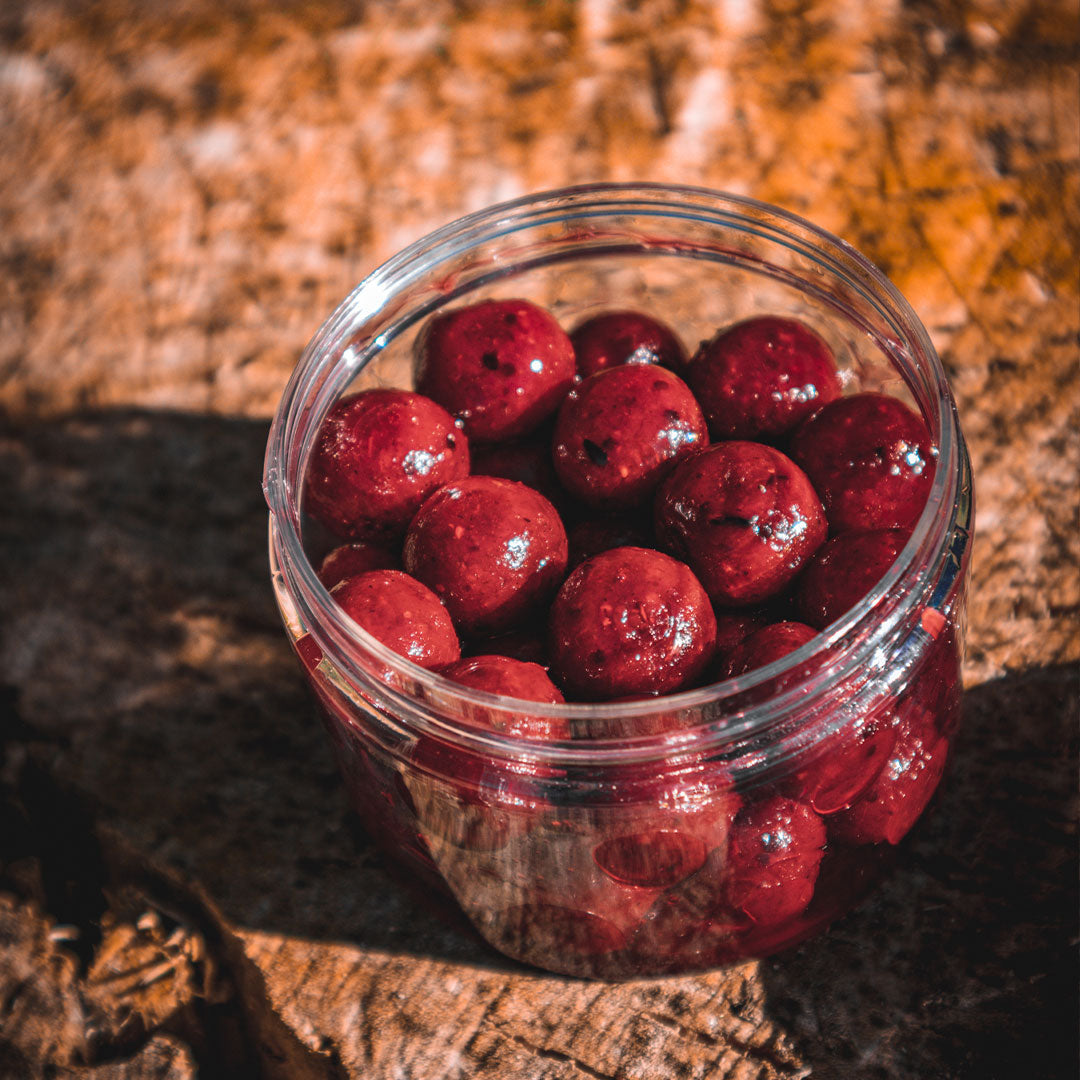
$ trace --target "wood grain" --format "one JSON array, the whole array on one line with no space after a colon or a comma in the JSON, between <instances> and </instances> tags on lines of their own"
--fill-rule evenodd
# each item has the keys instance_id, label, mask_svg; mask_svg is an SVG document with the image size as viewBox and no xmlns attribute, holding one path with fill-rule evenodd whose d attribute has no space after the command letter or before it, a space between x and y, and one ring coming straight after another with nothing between
<instances>
[{"instance_id":1,"label":"wood grain","mask_svg":"<svg viewBox=\"0 0 1080 1080\"><path fill-rule=\"evenodd\" d=\"M94 4L21 2L0 12L0 546L0 1075L98 1080L242 1076L380 1080L814 1078L1022 1076L1038 1048L1041 1077L1072 1076L1076 1059L1076 662L1080 655L1077 505L1078 180L1077 18L1071 3L652 2L359 4L109 0ZM268 418L304 342L354 282L404 244L461 213L528 191L594 179L646 179L715 186L781 204L844 236L885 269L927 323L953 381L977 476L978 536L971 598L965 722L949 787L881 891L823 937L787 955L705 975L615 985L562 979L514 966L489 950L458 917L400 878L346 811L332 762L281 633L266 577L265 510L258 484Z\"/></svg>"}]
</instances>

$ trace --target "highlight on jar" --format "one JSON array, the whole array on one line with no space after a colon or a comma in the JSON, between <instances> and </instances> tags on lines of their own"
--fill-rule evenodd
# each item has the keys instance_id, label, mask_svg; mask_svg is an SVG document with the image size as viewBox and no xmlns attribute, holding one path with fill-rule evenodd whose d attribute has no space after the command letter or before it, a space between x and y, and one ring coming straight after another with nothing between
<instances>
[{"instance_id":1,"label":"highlight on jar","mask_svg":"<svg viewBox=\"0 0 1080 1080\"><path fill-rule=\"evenodd\" d=\"M594 185L529 197L473 214L415 243L365 279L312 340L286 390L270 433L265 472L273 582L287 631L320 707L350 798L373 840L457 903L492 947L527 964L577 976L619 978L705 969L787 948L822 930L864 897L931 802L945 774L960 713L964 612L974 508L970 466L944 370L916 314L878 270L842 241L779 209L712 191L656 185Z\"/></svg>"}]
</instances>

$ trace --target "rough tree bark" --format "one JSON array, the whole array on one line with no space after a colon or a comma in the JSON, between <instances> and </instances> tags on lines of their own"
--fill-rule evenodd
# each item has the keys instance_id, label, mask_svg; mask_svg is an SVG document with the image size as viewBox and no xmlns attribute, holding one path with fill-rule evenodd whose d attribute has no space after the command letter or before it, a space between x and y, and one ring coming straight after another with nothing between
<instances>
[{"instance_id":1,"label":"rough tree bark","mask_svg":"<svg viewBox=\"0 0 1080 1080\"><path fill-rule=\"evenodd\" d=\"M0 16L0 438L0 681L0 1075L101 1080L252 1076L386 1080L653 1078L1011 1077L1039 1053L1043 1077L1073 1076L1076 1058L1076 935L1077 385L1077 127L1075 19L1070 5L637 4L261 5L245 0L158 5L112 1L8 4ZM970 616L966 714L950 784L882 889L824 936L787 955L704 975L616 985L560 979L503 961L456 916L401 880L346 811L332 762L282 635L267 580L260 464L270 411L305 340L350 286L402 244L464 211L525 191L598 178L673 180L737 190L796 210L847 238L887 270L926 322L953 378L978 480L979 528Z\"/></svg>"}]
</instances>

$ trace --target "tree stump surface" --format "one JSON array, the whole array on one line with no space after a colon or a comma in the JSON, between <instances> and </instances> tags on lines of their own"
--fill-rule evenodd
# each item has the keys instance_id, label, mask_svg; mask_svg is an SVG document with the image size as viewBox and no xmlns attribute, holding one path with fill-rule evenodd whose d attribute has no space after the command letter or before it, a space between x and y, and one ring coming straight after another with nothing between
<instances>
[{"instance_id":1,"label":"tree stump surface","mask_svg":"<svg viewBox=\"0 0 1080 1080\"><path fill-rule=\"evenodd\" d=\"M465 3L23 2L0 12L0 612L0 1077L150 1080L252 1076L378 1080L646 1080L1074 1076L1077 1058L1076 876L1078 575L1078 125L1076 8L1068 3L641 2ZM778 957L703 975L614 984L558 978L507 962L388 864L348 813L330 754L280 627L266 571L266 512L259 485L268 418L304 343L355 282L405 243L464 212L529 191L601 178L707 184L780 204L843 236L885 269L928 326L953 382L977 477L978 529L970 603L964 727L938 808L905 843L897 870L866 903L819 938Z\"/></svg>"}]
</instances>

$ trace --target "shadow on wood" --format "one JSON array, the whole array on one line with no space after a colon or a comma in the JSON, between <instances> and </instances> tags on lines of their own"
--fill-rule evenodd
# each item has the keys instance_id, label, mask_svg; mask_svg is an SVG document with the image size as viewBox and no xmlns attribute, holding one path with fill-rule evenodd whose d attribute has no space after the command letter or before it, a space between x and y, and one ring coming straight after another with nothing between
<instances>
[{"instance_id":1,"label":"shadow on wood","mask_svg":"<svg viewBox=\"0 0 1080 1080\"><path fill-rule=\"evenodd\" d=\"M952 768L934 813L920 824L906 844L893 876L856 912L804 947L761 964L768 1010L787 1031L822 1080L887 1076L950 1076L1008 1080L1026 1074L1052 1080L1075 1076L1078 1047L1076 784L1077 737L1076 668L1058 666L1010 675L968 690Z\"/></svg>"},{"instance_id":2,"label":"shadow on wood","mask_svg":"<svg viewBox=\"0 0 1080 1080\"><path fill-rule=\"evenodd\" d=\"M8 629L4 663L12 711L6 737L32 749L32 768L23 779L38 789L48 776L52 794L27 791L23 802L52 809L29 827L43 836L18 840L23 847L37 843L69 863L70 878L85 892L85 878L60 840L73 833L89 838L92 824L115 831L130 846L202 887L232 926L502 966L457 913L404 886L350 815L321 724L284 635L272 596L267 563L267 512L260 487L265 422L136 410L75 416L5 433L0 471L9 502L3 538L7 571L0 588ZM68 787L79 792L78 808L57 824L57 800ZM88 927L100 911L100 896L83 900Z\"/></svg>"},{"instance_id":3,"label":"shadow on wood","mask_svg":"<svg viewBox=\"0 0 1080 1080\"><path fill-rule=\"evenodd\" d=\"M19 865L36 859L42 869L32 900L86 935L74 953L86 965L107 890L115 885L95 846L102 835L211 900L224 926L395 958L417 956L489 970L510 981L532 975L498 956L480 941L460 916L402 882L349 814L322 729L281 629L268 578L261 462L267 427L258 421L127 410L81 415L0 431L0 488L8 494L0 539L0 606L7 616L0 663L7 684L0 796L0 889L20 891ZM1069 946L1076 929L1075 760L1075 671L1050 667L1006 677L970 691L952 777L935 815L914 834L895 873L862 908L815 942L760 965L766 1012L823 1078L937 1076L944 1061L956 1076L1022 1076L1030 1063L1045 1078L1071 1075L1076 1061L1076 967Z\"/></svg>"}]
</instances>

